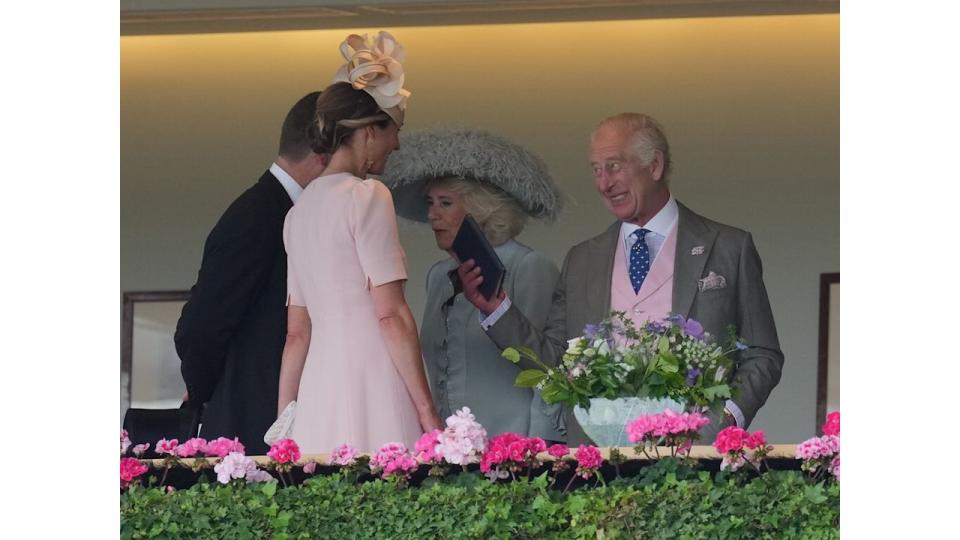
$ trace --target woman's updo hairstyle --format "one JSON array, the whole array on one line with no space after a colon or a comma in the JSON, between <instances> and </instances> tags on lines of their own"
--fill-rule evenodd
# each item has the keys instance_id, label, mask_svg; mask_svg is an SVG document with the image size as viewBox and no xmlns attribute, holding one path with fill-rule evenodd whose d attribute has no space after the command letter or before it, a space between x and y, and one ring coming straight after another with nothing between
<instances>
[{"instance_id":1,"label":"woman's updo hairstyle","mask_svg":"<svg viewBox=\"0 0 960 540\"><path fill-rule=\"evenodd\" d=\"M322 92L316 103L316 116L309 133L311 147L314 152L332 154L346 141L355 130L370 125L374 125L381 128L387 127L392 120L377 104L371 95L364 91L354 89L350 83L341 82L330 85Z\"/></svg>"}]
</instances>

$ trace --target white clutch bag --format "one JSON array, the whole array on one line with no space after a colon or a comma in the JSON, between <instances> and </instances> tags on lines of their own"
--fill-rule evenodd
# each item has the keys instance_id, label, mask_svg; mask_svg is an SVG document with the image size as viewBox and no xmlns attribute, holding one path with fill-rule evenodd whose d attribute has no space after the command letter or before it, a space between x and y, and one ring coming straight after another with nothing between
<instances>
[{"instance_id":1,"label":"white clutch bag","mask_svg":"<svg viewBox=\"0 0 960 540\"><path fill-rule=\"evenodd\" d=\"M289 437L291 433L295 417L296 407L296 401L291 401L282 412L274 423L270 426L263 439L266 444L271 446L278 441Z\"/></svg>"}]
</instances>

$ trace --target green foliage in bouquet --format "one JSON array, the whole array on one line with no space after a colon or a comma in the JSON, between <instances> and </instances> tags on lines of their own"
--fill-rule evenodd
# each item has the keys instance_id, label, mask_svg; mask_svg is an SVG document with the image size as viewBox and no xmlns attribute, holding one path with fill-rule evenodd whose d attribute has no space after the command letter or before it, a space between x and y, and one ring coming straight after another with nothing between
<instances>
[{"instance_id":1,"label":"green foliage in bouquet","mask_svg":"<svg viewBox=\"0 0 960 540\"><path fill-rule=\"evenodd\" d=\"M515 386L539 389L545 402L589 408L591 398L613 399L622 397L671 398L691 409L700 410L717 406L733 395L728 379L733 370L732 352L748 348L737 339L735 329L729 328L725 344L720 344L696 321L675 314L661 321L650 321L638 329L623 312L613 312L611 317L596 325L587 325L583 336L569 340L567 349L557 367L547 366L532 350L523 347L507 348L502 356L517 364L523 356L528 357L541 368L524 370L516 377Z\"/></svg>"}]
</instances>

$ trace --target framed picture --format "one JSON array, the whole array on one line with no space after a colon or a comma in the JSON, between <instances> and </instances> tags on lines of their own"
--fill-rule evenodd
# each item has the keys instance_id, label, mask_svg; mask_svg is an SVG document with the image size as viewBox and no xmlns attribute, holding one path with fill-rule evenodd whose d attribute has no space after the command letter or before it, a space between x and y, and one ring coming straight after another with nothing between
<instances>
[{"instance_id":1,"label":"framed picture","mask_svg":"<svg viewBox=\"0 0 960 540\"><path fill-rule=\"evenodd\" d=\"M817 402L816 433L820 433L826 414L840 409L840 273L825 273L820 276L818 369L817 374Z\"/></svg>"},{"instance_id":2,"label":"framed picture","mask_svg":"<svg viewBox=\"0 0 960 540\"><path fill-rule=\"evenodd\" d=\"M175 349L173 337L182 308L189 297L189 291L147 291L143 292L123 292L122 299L121 363L120 367L121 399L120 415L121 423L128 408L167 409L179 407L186 390L180 372L180 361Z\"/></svg>"}]
</instances>

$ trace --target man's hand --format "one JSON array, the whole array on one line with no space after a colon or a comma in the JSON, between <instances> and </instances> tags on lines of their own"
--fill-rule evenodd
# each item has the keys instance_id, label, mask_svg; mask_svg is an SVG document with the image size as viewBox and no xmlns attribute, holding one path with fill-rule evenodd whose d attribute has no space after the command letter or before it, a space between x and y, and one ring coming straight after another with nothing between
<instances>
[{"instance_id":1,"label":"man's hand","mask_svg":"<svg viewBox=\"0 0 960 540\"><path fill-rule=\"evenodd\" d=\"M506 297L505 291L501 290L498 296L489 300L480 292L479 287L483 280L480 267L476 265L473 259L469 259L460 265L457 270L463 289L464 297L479 310L484 317L487 317L497 309Z\"/></svg>"}]
</instances>

